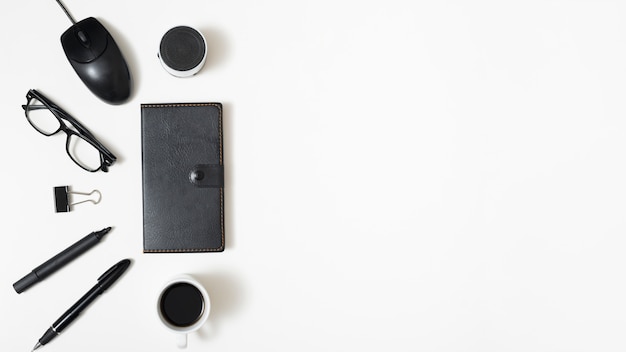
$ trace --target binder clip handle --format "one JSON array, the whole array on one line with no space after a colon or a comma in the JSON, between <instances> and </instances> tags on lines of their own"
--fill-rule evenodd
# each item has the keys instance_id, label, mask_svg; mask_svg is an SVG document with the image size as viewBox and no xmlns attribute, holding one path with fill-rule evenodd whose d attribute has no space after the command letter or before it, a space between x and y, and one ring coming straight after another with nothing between
<instances>
[{"instance_id":1,"label":"binder clip handle","mask_svg":"<svg viewBox=\"0 0 626 352\"><path fill-rule=\"evenodd\" d=\"M69 186L58 186L54 187L55 207L56 212L70 212L73 205L82 204L80 203L90 202L94 204L98 204L101 200L102 196L99 190L94 190L88 193L80 192L73 192L69 190ZM73 194L87 196L91 197L91 196L95 195L94 199L90 198L76 202L71 203L70 196Z\"/></svg>"}]
</instances>

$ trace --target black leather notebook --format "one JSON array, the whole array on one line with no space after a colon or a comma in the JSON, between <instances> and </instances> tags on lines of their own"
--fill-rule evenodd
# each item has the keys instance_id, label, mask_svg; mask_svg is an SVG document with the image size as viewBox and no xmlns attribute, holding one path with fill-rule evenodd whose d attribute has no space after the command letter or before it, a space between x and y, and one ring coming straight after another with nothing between
<instances>
[{"instance_id":1,"label":"black leather notebook","mask_svg":"<svg viewBox=\"0 0 626 352\"><path fill-rule=\"evenodd\" d=\"M180 252L215 252L224 250L224 178L222 128L222 107L220 103L196 103L192 104L141 104L143 201L143 226L144 252L149 253Z\"/></svg>"}]
</instances>

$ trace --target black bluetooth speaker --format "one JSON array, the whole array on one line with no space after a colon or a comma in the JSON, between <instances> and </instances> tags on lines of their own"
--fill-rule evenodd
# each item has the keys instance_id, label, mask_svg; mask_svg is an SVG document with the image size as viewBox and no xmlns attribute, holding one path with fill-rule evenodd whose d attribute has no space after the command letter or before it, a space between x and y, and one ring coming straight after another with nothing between
<instances>
[{"instance_id":1,"label":"black bluetooth speaker","mask_svg":"<svg viewBox=\"0 0 626 352\"><path fill-rule=\"evenodd\" d=\"M167 72L177 77L188 77L193 75L200 71L205 62L207 54L207 45L204 37L199 31L187 26L178 26L167 31L163 36L161 40L158 55L162 65Z\"/></svg>"}]
</instances>

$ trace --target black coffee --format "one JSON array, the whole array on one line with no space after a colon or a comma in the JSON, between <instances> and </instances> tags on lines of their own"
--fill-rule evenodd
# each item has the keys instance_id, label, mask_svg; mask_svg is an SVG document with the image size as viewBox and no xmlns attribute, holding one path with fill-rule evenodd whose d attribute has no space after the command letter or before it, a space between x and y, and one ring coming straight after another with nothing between
<instances>
[{"instance_id":1,"label":"black coffee","mask_svg":"<svg viewBox=\"0 0 626 352\"><path fill-rule=\"evenodd\" d=\"M204 308L204 302L202 294L195 286L187 283L177 283L168 287L161 296L160 307L163 317L172 325L180 327L186 327L194 324L202 315Z\"/></svg>"}]
</instances>

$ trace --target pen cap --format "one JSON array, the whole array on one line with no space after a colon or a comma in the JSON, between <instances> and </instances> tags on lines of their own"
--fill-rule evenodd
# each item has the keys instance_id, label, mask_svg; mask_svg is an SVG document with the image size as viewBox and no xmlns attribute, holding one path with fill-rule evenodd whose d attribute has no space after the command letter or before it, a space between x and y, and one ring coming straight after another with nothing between
<instances>
[{"instance_id":1,"label":"pen cap","mask_svg":"<svg viewBox=\"0 0 626 352\"><path fill-rule=\"evenodd\" d=\"M17 293L21 293L31 286L38 282L39 278L37 276L34 272L31 272L25 276L21 279L13 284L14 289Z\"/></svg>"}]
</instances>

